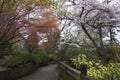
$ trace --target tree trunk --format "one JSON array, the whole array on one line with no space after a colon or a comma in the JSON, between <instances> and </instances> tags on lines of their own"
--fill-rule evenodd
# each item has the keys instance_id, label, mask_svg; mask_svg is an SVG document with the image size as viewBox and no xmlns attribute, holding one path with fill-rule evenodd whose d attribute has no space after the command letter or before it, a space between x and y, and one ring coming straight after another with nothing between
<instances>
[{"instance_id":1,"label":"tree trunk","mask_svg":"<svg viewBox=\"0 0 120 80\"><path fill-rule=\"evenodd\" d=\"M100 59L102 60L102 62L106 64L107 62L107 55L105 53L103 45L102 36L102 32L100 28L100 47L98 47L97 43L95 41L92 37L88 32L86 28L85 29L85 24L81 23L81 26L83 30L86 34L88 37L92 42L96 49Z\"/></svg>"}]
</instances>

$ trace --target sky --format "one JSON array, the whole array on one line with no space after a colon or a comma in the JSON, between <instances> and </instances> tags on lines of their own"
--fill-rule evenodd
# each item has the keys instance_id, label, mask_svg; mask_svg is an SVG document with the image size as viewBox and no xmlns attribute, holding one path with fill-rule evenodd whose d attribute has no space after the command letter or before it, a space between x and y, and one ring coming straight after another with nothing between
<instances>
[{"instance_id":1,"label":"sky","mask_svg":"<svg viewBox=\"0 0 120 80\"><path fill-rule=\"evenodd\" d=\"M103 2L103 0L99 0L97 1Z\"/></svg>"}]
</instances>

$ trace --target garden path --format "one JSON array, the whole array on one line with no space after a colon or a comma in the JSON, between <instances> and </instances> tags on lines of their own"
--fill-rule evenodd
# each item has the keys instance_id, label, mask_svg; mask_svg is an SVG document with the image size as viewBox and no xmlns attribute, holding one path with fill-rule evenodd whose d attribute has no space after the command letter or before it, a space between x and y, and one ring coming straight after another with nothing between
<instances>
[{"instance_id":1,"label":"garden path","mask_svg":"<svg viewBox=\"0 0 120 80\"><path fill-rule=\"evenodd\" d=\"M57 68L56 70L57 66L58 65L52 64L54 65L51 65L40 68L29 75L19 79L17 80L57 80Z\"/></svg>"}]
</instances>

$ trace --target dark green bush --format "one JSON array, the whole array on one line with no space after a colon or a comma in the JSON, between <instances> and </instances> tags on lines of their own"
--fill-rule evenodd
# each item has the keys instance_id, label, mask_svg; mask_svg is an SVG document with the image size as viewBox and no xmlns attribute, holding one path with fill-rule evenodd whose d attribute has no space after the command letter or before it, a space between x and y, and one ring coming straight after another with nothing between
<instances>
[{"instance_id":1,"label":"dark green bush","mask_svg":"<svg viewBox=\"0 0 120 80\"><path fill-rule=\"evenodd\" d=\"M42 65L48 64L49 63L53 63L55 60L55 55L53 54L48 54L44 51L42 50L37 50L32 53L24 52L22 52L14 53L12 57L5 62L4 65L6 67L10 67L10 68L19 66L20 65L25 64L31 62L35 64Z\"/></svg>"},{"instance_id":2,"label":"dark green bush","mask_svg":"<svg viewBox=\"0 0 120 80\"><path fill-rule=\"evenodd\" d=\"M48 58L47 56L49 63L57 63L58 61L57 55L54 53L52 54L48 54Z\"/></svg>"},{"instance_id":3,"label":"dark green bush","mask_svg":"<svg viewBox=\"0 0 120 80\"><path fill-rule=\"evenodd\" d=\"M9 60L7 60L4 64L5 67L17 67L18 65L25 64L29 62L31 62L31 55L27 53L25 53L21 54L12 56Z\"/></svg>"},{"instance_id":4,"label":"dark green bush","mask_svg":"<svg viewBox=\"0 0 120 80\"><path fill-rule=\"evenodd\" d=\"M80 52L80 48L79 48L75 46L70 46L66 47L62 46L64 47L60 50L59 49L59 54L58 52L57 56L60 61L66 61L71 59L69 58L73 58L71 57L78 55Z\"/></svg>"},{"instance_id":5,"label":"dark green bush","mask_svg":"<svg viewBox=\"0 0 120 80\"><path fill-rule=\"evenodd\" d=\"M41 64L39 65L46 63L47 65L47 55L45 54L32 54L32 62L36 64Z\"/></svg>"},{"instance_id":6,"label":"dark green bush","mask_svg":"<svg viewBox=\"0 0 120 80\"><path fill-rule=\"evenodd\" d=\"M78 55L78 54L82 53L86 54L88 59L91 60L98 60L98 54L96 50L92 44L82 44L80 47L70 46L66 49L63 49L66 51L61 51L63 52L59 53L58 57L62 57L60 59L64 60L69 61L70 59L71 58Z\"/></svg>"},{"instance_id":7,"label":"dark green bush","mask_svg":"<svg viewBox=\"0 0 120 80\"><path fill-rule=\"evenodd\" d=\"M3 57L4 54L1 50L0 53L0 58Z\"/></svg>"}]
</instances>

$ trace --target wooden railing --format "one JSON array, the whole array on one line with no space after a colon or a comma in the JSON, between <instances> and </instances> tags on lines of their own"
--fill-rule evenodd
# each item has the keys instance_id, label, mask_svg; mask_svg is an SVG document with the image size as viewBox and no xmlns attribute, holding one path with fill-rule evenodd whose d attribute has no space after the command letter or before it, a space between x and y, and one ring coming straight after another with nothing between
<instances>
[{"instance_id":1,"label":"wooden railing","mask_svg":"<svg viewBox=\"0 0 120 80\"><path fill-rule=\"evenodd\" d=\"M73 68L65 63L66 62L60 62L59 65L59 80L96 80L91 77L87 76L87 65L85 64L81 64L80 69L81 70L75 70L77 69Z\"/></svg>"}]
</instances>

